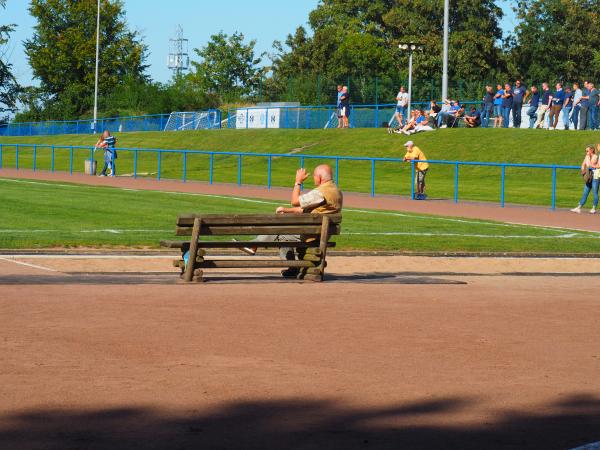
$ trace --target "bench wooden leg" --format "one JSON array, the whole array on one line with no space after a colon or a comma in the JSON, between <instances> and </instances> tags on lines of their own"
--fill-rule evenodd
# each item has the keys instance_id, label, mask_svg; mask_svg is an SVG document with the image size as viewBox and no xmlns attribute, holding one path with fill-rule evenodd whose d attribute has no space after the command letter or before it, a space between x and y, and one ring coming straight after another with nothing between
<instances>
[{"instance_id":1,"label":"bench wooden leg","mask_svg":"<svg viewBox=\"0 0 600 450\"><path fill-rule=\"evenodd\" d=\"M193 280L196 261L198 250L198 243L201 226L202 221L201 218L195 218L190 243L190 247L188 257L188 262L187 266L185 270L184 279L186 282L190 282Z\"/></svg>"}]
</instances>

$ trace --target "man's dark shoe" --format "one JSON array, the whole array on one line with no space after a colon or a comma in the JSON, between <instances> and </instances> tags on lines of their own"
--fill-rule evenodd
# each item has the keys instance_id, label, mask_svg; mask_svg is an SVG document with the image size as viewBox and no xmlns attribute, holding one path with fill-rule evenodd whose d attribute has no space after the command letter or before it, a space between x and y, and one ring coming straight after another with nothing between
<instances>
[{"instance_id":1,"label":"man's dark shoe","mask_svg":"<svg viewBox=\"0 0 600 450\"><path fill-rule=\"evenodd\" d=\"M282 270L281 273L282 277L287 278L297 278L299 271L297 268L287 268L289 269Z\"/></svg>"}]
</instances>

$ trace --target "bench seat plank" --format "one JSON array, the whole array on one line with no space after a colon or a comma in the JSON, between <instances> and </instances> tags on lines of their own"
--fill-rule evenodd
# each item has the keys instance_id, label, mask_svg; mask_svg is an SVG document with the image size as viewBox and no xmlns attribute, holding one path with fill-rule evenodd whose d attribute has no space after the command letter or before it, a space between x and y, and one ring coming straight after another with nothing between
<instances>
[{"instance_id":1,"label":"bench seat plank","mask_svg":"<svg viewBox=\"0 0 600 450\"><path fill-rule=\"evenodd\" d=\"M245 242L241 241L221 241L199 241L198 244L199 248L228 249L233 249L246 247L269 248L279 248L283 246L295 248L315 248L319 246L319 241L305 242L263 242L249 241ZM189 248L190 242L188 241L161 241L160 246L168 248ZM336 247L336 242L329 242L327 247Z\"/></svg>"},{"instance_id":2,"label":"bench seat plank","mask_svg":"<svg viewBox=\"0 0 600 450\"><path fill-rule=\"evenodd\" d=\"M262 259L233 259L229 260L225 259L214 260L206 259L202 262L196 262L194 269L213 268L287 268L291 267L298 268L305 268L318 267L319 262L300 260L290 260L272 259L268 260Z\"/></svg>"},{"instance_id":3,"label":"bench seat plank","mask_svg":"<svg viewBox=\"0 0 600 450\"><path fill-rule=\"evenodd\" d=\"M280 215L276 214L258 215L249 214L239 215L211 215L187 214L185 215L180 215L177 220L177 226L182 227L192 227L195 218L200 217L202 218L203 225L216 225L220 226L235 225L259 225L268 226L291 225L321 225L323 215L313 214L294 214ZM343 217L339 214L328 215L332 224L340 224Z\"/></svg>"},{"instance_id":4,"label":"bench seat plank","mask_svg":"<svg viewBox=\"0 0 600 450\"><path fill-rule=\"evenodd\" d=\"M228 225L224 226L210 225L204 223L203 218L200 230L200 235L272 235L276 234L281 235L321 235L321 225L273 225L269 226L241 225ZM176 236L188 236L192 234L192 228L186 227L177 227ZM341 231L341 225L331 225L329 228L329 235L339 235Z\"/></svg>"}]
</instances>

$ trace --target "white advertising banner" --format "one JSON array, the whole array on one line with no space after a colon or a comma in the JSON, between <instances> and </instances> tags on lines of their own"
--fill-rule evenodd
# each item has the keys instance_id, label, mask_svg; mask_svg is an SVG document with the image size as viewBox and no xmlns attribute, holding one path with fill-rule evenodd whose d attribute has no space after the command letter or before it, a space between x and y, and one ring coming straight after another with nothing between
<instances>
[{"instance_id":1,"label":"white advertising banner","mask_svg":"<svg viewBox=\"0 0 600 450\"><path fill-rule=\"evenodd\" d=\"M246 108L244 109L237 109L236 114L236 128L240 129L273 128L280 128L280 108Z\"/></svg>"}]
</instances>

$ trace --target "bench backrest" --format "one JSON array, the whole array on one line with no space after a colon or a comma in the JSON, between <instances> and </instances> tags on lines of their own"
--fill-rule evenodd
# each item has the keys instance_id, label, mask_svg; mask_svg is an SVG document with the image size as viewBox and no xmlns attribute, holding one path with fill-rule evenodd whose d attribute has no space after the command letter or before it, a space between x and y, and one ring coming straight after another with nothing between
<instances>
[{"instance_id":1,"label":"bench backrest","mask_svg":"<svg viewBox=\"0 0 600 450\"><path fill-rule=\"evenodd\" d=\"M315 214L268 214L264 215L250 214L220 215L187 214L178 216L177 223L177 236L188 236L192 234L195 218L201 219L200 235L256 235L260 234L267 235L320 235L322 230L323 215ZM341 214L329 214L329 235L339 235L341 231L341 224L342 218Z\"/></svg>"}]
</instances>

